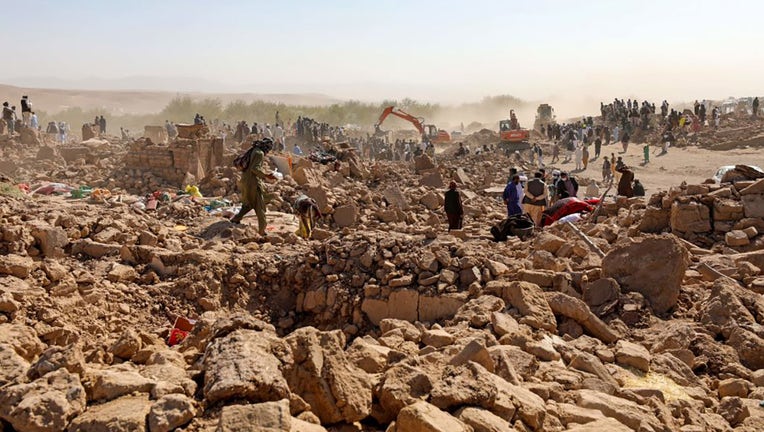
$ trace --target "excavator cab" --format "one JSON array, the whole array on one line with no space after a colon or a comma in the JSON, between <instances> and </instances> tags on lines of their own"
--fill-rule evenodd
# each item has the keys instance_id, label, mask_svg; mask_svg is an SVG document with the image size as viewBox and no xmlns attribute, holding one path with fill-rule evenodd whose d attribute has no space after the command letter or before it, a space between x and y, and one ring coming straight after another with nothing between
<instances>
[{"instance_id":1,"label":"excavator cab","mask_svg":"<svg viewBox=\"0 0 764 432\"><path fill-rule=\"evenodd\" d=\"M433 144L447 143L451 141L451 138L447 131L439 129L434 125L425 125L423 117L416 117L392 106L390 106L385 108L380 116L378 121L375 125L375 137L377 134L381 125L389 115L393 115L411 123L419 132L422 136L423 142L429 142Z\"/></svg>"},{"instance_id":2,"label":"excavator cab","mask_svg":"<svg viewBox=\"0 0 764 432\"><path fill-rule=\"evenodd\" d=\"M530 137L530 132L526 129L518 128L514 129L517 120L513 121L509 119L499 121L500 148L501 147L505 148L511 151L529 149L530 145L528 141Z\"/></svg>"},{"instance_id":3,"label":"excavator cab","mask_svg":"<svg viewBox=\"0 0 764 432\"><path fill-rule=\"evenodd\" d=\"M424 125L425 130L425 134L431 143L436 144L449 143L451 140L450 134L446 131L438 128L434 125Z\"/></svg>"}]
</instances>

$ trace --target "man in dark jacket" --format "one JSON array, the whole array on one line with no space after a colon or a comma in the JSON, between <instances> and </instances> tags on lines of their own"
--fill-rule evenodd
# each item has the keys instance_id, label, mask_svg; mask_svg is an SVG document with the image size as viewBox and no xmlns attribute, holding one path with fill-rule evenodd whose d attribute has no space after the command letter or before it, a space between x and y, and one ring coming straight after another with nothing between
<instances>
[{"instance_id":1,"label":"man in dark jacket","mask_svg":"<svg viewBox=\"0 0 764 432\"><path fill-rule=\"evenodd\" d=\"M618 170L621 174L621 177L618 184L618 195L621 195L630 198L634 196L632 185L634 178L634 174L632 170L625 166Z\"/></svg>"},{"instance_id":2,"label":"man in dark jacket","mask_svg":"<svg viewBox=\"0 0 764 432\"><path fill-rule=\"evenodd\" d=\"M32 113L32 105L28 98L28 96L24 95L21 100L22 119L24 126L30 126L30 120Z\"/></svg>"},{"instance_id":3,"label":"man in dark jacket","mask_svg":"<svg viewBox=\"0 0 764 432\"><path fill-rule=\"evenodd\" d=\"M457 189L457 184L452 180L449 185L449 190L445 192L444 201L444 207L447 217L449 225L448 230L457 229L457 230L462 228L463 214L464 213L460 195Z\"/></svg>"},{"instance_id":4,"label":"man in dark jacket","mask_svg":"<svg viewBox=\"0 0 764 432\"><path fill-rule=\"evenodd\" d=\"M633 190L633 195L636 196L645 196L645 191L644 187L638 179L634 179Z\"/></svg>"},{"instance_id":5,"label":"man in dark jacket","mask_svg":"<svg viewBox=\"0 0 764 432\"><path fill-rule=\"evenodd\" d=\"M555 189L556 189L556 195L557 199L567 198L572 197L576 197L579 186L575 178L569 177L568 172L561 172L560 178L557 182Z\"/></svg>"}]
</instances>

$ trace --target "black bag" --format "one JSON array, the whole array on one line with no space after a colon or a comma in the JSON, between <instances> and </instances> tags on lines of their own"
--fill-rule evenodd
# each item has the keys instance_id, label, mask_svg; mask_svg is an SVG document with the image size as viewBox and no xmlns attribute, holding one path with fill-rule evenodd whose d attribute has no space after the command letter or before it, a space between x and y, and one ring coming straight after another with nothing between
<instances>
[{"instance_id":1,"label":"black bag","mask_svg":"<svg viewBox=\"0 0 764 432\"><path fill-rule=\"evenodd\" d=\"M526 230L534 227L534 224L528 215L523 214L512 216L500 222L492 227L490 231L496 242L506 241L509 235L516 235L517 230Z\"/></svg>"},{"instance_id":2,"label":"black bag","mask_svg":"<svg viewBox=\"0 0 764 432\"><path fill-rule=\"evenodd\" d=\"M249 165L251 158L252 153L256 147L255 144L248 149L240 154L234 159L233 164L239 171L246 171Z\"/></svg>"}]
</instances>

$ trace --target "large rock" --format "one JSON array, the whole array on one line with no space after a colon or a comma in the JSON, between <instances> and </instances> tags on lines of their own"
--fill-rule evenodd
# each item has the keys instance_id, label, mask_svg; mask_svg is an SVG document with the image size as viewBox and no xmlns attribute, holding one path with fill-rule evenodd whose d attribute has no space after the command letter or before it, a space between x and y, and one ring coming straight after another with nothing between
<instances>
[{"instance_id":1,"label":"large rock","mask_svg":"<svg viewBox=\"0 0 764 432\"><path fill-rule=\"evenodd\" d=\"M464 298L458 294L447 294L434 296L418 295L418 316L420 321L427 322L432 322L444 319L451 319L465 303Z\"/></svg>"},{"instance_id":2,"label":"large rock","mask_svg":"<svg viewBox=\"0 0 764 432\"><path fill-rule=\"evenodd\" d=\"M733 230L726 233L725 236L725 241L727 245L732 247L739 246L744 246L749 244L750 240L748 236L744 231L740 230Z\"/></svg>"},{"instance_id":3,"label":"large rock","mask_svg":"<svg viewBox=\"0 0 764 432\"><path fill-rule=\"evenodd\" d=\"M147 415L148 415L152 404L146 396L127 396L102 404L89 407L87 411L73 420L67 431L72 432L146 432Z\"/></svg>"},{"instance_id":4,"label":"large rock","mask_svg":"<svg viewBox=\"0 0 764 432\"><path fill-rule=\"evenodd\" d=\"M322 187L317 185L315 186L311 185L305 188L305 194L309 197L315 200L318 206L321 213L326 214L331 211L331 206L329 205L328 196L326 190Z\"/></svg>"},{"instance_id":5,"label":"large rock","mask_svg":"<svg viewBox=\"0 0 764 432\"><path fill-rule=\"evenodd\" d=\"M575 426L567 430L567 432L599 432L603 431L612 432L633 432L634 429L628 427L614 418L605 418L597 420L584 424Z\"/></svg>"},{"instance_id":6,"label":"large rock","mask_svg":"<svg viewBox=\"0 0 764 432\"><path fill-rule=\"evenodd\" d=\"M0 275L4 274L14 276L23 279L27 278L34 269L34 261L30 258L12 254L0 256Z\"/></svg>"},{"instance_id":7,"label":"large rock","mask_svg":"<svg viewBox=\"0 0 764 432\"><path fill-rule=\"evenodd\" d=\"M34 238L38 241L40 250L45 257L63 257L63 248L68 245L69 241L66 231L60 227L54 227L44 224L37 224L32 226L31 233Z\"/></svg>"},{"instance_id":8,"label":"large rock","mask_svg":"<svg viewBox=\"0 0 764 432\"><path fill-rule=\"evenodd\" d=\"M650 233L658 233L662 232L668 228L670 224L670 214L669 210L652 206L648 206L645 210L645 212L638 226L638 229L643 232Z\"/></svg>"},{"instance_id":9,"label":"large rock","mask_svg":"<svg viewBox=\"0 0 764 432\"><path fill-rule=\"evenodd\" d=\"M743 204L745 217L750 218L764 218L764 194L748 194L741 197Z\"/></svg>"},{"instance_id":10,"label":"large rock","mask_svg":"<svg viewBox=\"0 0 764 432\"><path fill-rule=\"evenodd\" d=\"M107 369L91 369L86 372L90 399L97 401L105 401L110 400L133 393L149 393L155 382L139 374L135 367L128 363L122 364L113 366Z\"/></svg>"},{"instance_id":11,"label":"large rock","mask_svg":"<svg viewBox=\"0 0 764 432\"><path fill-rule=\"evenodd\" d=\"M601 278L583 286L583 299L586 304L591 307L594 307L610 303L618 299L621 293L620 287L615 279L609 278Z\"/></svg>"},{"instance_id":12,"label":"large rock","mask_svg":"<svg viewBox=\"0 0 764 432\"><path fill-rule=\"evenodd\" d=\"M642 371L647 372L650 366L651 356L648 350L641 345L624 340L619 340L616 345L616 350L615 355L618 363L633 367Z\"/></svg>"},{"instance_id":13,"label":"large rock","mask_svg":"<svg viewBox=\"0 0 764 432\"><path fill-rule=\"evenodd\" d=\"M626 425L634 430L642 430L642 426L658 426L660 424L653 414L650 408L638 404L629 400L591 390L578 390L575 395L577 405L581 407L600 411L607 417L611 417ZM663 430L661 429L652 429L655 430Z\"/></svg>"},{"instance_id":14,"label":"large rock","mask_svg":"<svg viewBox=\"0 0 764 432\"><path fill-rule=\"evenodd\" d=\"M433 191L429 191L419 199L420 203L421 203L430 210L434 210L440 207L440 199L438 195Z\"/></svg>"},{"instance_id":15,"label":"large rock","mask_svg":"<svg viewBox=\"0 0 764 432\"><path fill-rule=\"evenodd\" d=\"M390 348L381 345L371 337L364 337L356 338L346 352L349 359L357 366L368 373L374 374L383 372L387 368L388 362L388 356L391 350Z\"/></svg>"},{"instance_id":16,"label":"large rock","mask_svg":"<svg viewBox=\"0 0 764 432\"><path fill-rule=\"evenodd\" d=\"M292 418L290 414L290 408L288 399L277 401L246 405L232 405L224 407L221 413L217 429L217 432L289 432L292 428Z\"/></svg>"},{"instance_id":17,"label":"large rock","mask_svg":"<svg viewBox=\"0 0 764 432\"><path fill-rule=\"evenodd\" d=\"M171 394L162 397L152 405L148 419L150 432L168 432L189 422L196 414L196 409L192 399L184 395L178 394Z\"/></svg>"},{"instance_id":18,"label":"large rock","mask_svg":"<svg viewBox=\"0 0 764 432\"><path fill-rule=\"evenodd\" d=\"M20 379L23 379L29 367L29 363L16 352L11 346L4 344L0 344L0 387Z\"/></svg>"},{"instance_id":19,"label":"large rock","mask_svg":"<svg viewBox=\"0 0 764 432\"><path fill-rule=\"evenodd\" d=\"M383 193L384 197L387 201L390 206L399 208L401 210L405 211L409 209L409 204L405 197L401 191L398 187L393 185L387 188Z\"/></svg>"},{"instance_id":20,"label":"large rock","mask_svg":"<svg viewBox=\"0 0 764 432\"><path fill-rule=\"evenodd\" d=\"M0 324L0 344L4 344L10 347L20 356L27 361L32 361L42 352L45 346L40 340L34 330L30 327L18 324Z\"/></svg>"},{"instance_id":21,"label":"large rock","mask_svg":"<svg viewBox=\"0 0 764 432\"><path fill-rule=\"evenodd\" d=\"M689 233L706 232L711 231L710 214L709 208L703 204L692 201L687 203L674 202L671 207L670 218L671 230L684 233Z\"/></svg>"},{"instance_id":22,"label":"large rock","mask_svg":"<svg viewBox=\"0 0 764 432\"><path fill-rule=\"evenodd\" d=\"M740 327L734 327L727 342L731 346L735 348L740 358L741 362L747 367L753 370L764 369L764 339L751 332Z\"/></svg>"},{"instance_id":23,"label":"large rock","mask_svg":"<svg viewBox=\"0 0 764 432\"><path fill-rule=\"evenodd\" d=\"M354 204L349 204L335 208L333 215L333 218L336 224L340 227L347 227L352 225L356 222L358 215L358 207Z\"/></svg>"},{"instance_id":24,"label":"large rock","mask_svg":"<svg viewBox=\"0 0 764 432\"><path fill-rule=\"evenodd\" d=\"M541 231L533 240L535 250L541 250L556 254L561 247L566 243L563 239L555 235L545 231Z\"/></svg>"},{"instance_id":25,"label":"large rock","mask_svg":"<svg viewBox=\"0 0 764 432\"><path fill-rule=\"evenodd\" d=\"M503 299L517 309L523 317L519 321L537 329L545 329L552 332L556 332L556 321L551 309L544 296L544 292L539 286L529 282L517 281L508 283L504 282L494 281L487 284L487 291L500 294Z\"/></svg>"},{"instance_id":26,"label":"large rock","mask_svg":"<svg viewBox=\"0 0 764 432\"><path fill-rule=\"evenodd\" d=\"M445 185L442 177L439 171L433 171L422 176L420 180L420 185L424 186L428 186L434 188L443 188Z\"/></svg>"},{"instance_id":27,"label":"large rock","mask_svg":"<svg viewBox=\"0 0 764 432\"><path fill-rule=\"evenodd\" d=\"M430 402L438 408L445 409L466 405L479 406L490 408L494 405L497 392L494 375L475 362L470 362L457 366L446 366L441 377L435 384L430 394Z\"/></svg>"},{"instance_id":28,"label":"large rock","mask_svg":"<svg viewBox=\"0 0 764 432\"><path fill-rule=\"evenodd\" d=\"M723 328L733 325L736 327L740 325L752 326L757 324L755 318L741 300L747 292L741 289L734 283L725 278L719 278L714 283L706 298L700 303L698 319L707 329L716 334L721 333Z\"/></svg>"},{"instance_id":29,"label":"large rock","mask_svg":"<svg viewBox=\"0 0 764 432\"><path fill-rule=\"evenodd\" d=\"M376 390L376 395L382 409L380 413L374 416L382 423L393 421L401 409L420 400L426 400L435 383L442 378L441 365L426 361L419 357L412 357L406 360L398 362L385 371Z\"/></svg>"},{"instance_id":30,"label":"large rock","mask_svg":"<svg viewBox=\"0 0 764 432\"><path fill-rule=\"evenodd\" d=\"M425 154L414 157L415 167L415 171L418 173L436 168L435 164L430 156Z\"/></svg>"},{"instance_id":31,"label":"large rock","mask_svg":"<svg viewBox=\"0 0 764 432\"><path fill-rule=\"evenodd\" d=\"M11 424L16 431L23 432L56 432L65 430L71 419L84 411L86 407L86 397L85 390L81 384L78 376L62 369L51 373L31 383L13 385L0 389L0 418Z\"/></svg>"},{"instance_id":32,"label":"large rock","mask_svg":"<svg viewBox=\"0 0 764 432\"><path fill-rule=\"evenodd\" d=\"M297 184L301 186L308 185L320 185L320 178L319 173L312 169L305 167L298 167L293 171L292 176Z\"/></svg>"},{"instance_id":33,"label":"large rock","mask_svg":"<svg viewBox=\"0 0 764 432\"><path fill-rule=\"evenodd\" d=\"M606 343L611 343L616 341L619 337L618 333L612 329L595 315L583 301L571 296L557 292L546 292L544 294L548 305L554 313L565 316L572 319L578 323L589 333Z\"/></svg>"},{"instance_id":34,"label":"large rock","mask_svg":"<svg viewBox=\"0 0 764 432\"><path fill-rule=\"evenodd\" d=\"M602 268L603 276L615 279L625 291L635 291L641 293L649 302L656 313L666 313L675 306L678 299L680 287L689 263L689 255L687 251L677 239L671 236L663 236L648 236L640 240L615 246L602 260Z\"/></svg>"},{"instance_id":35,"label":"large rock","mask_svg":"<svg viewBox=\"0 0 764 432\"><path fill-rule=\"evenodd\" d=\"M287 364L291 364L292 356L289 347L270 333L241 329L213 341L207 348L204 357L204 395L208 403L232 399L244 399L256 402L265 402L287 398L289 394L289 387L281 372Z\"/></svg>"},{"instance_id":36,"label":"large rock","mask_svg":"<svg viewBox=\"0 0 764 432\"><path fill-rule=\"evenodd\" d=\"M50 372L63 368L71 372L81 376L85 368L85 359L81 347L77 344L72 344L67 346L60 346L52 345L45 350L31 366L29 373L30 377L36 378L41 377Z\"/></svg>"},{"instance_id":37,"label":"large rock","mask_svg":"<svg viewBox=\"0 0 764 432\"><path fill-rule=\"evenodd\" d=\"M350 423L366 418L371 412L372 395L371 380L367 373L353 364L344 353L345 337L341 331L321 332L311 327L305 327L297 330L285 338L294 356L294 364L285 374L292 392L302 397L311 407L311 411L317 414L323 423L330 424L342 421Z\"/></svg>"},{"instance_id":38,"label":"large rock","mask_svg":"<svg viewBox=\"0 0 764 432\"><path fill-rule=\"evenodd\" d=\"M716 221L737 221L744 218L744 205L739 201L728 199L716 199L713 204L714 211L713 214L713 219Z\"/></svg>"},{"instance_id":39,"label":"large rock","mask_svg":"<svg viewBox=\"0 0 764 432\"><path fill-rule=\"evenodd\" d=\"M471 326L481 328L491 322L491 313L505 309L505 302L500 298L490 295L484 295L469 301L460 308L454 318L454 322L460 322L464 321L468 322Z\"/></svg>"},{"instance_id":40,"label":"large rock","mask_svg":"<svg viewBox=\"0 0 764 432\"><path fill-rule=\"evenodd\" d=\"M543 399L531 391L521 386L510 384L500 378L496 378L495 381L498 389L496 406L501 400L508 398L517 410L516 416L532 429L538 431L543 430L543 426L546 415L546 407ZM503 417L507 418L494 407L493 411Z\"/></svg>"},{"instance_id":41,"label":"large rock","mask_svg":"<svg viewBox=\"0 0 764 432\"><path fill-rule=\"evenodd\" d=\"M397 418L396 425L396 432L473 432L472 428L456 418L432 405L424 401L420 401L408 406L400 411Z\"/></svg>"},{"instance_id":42,"label":"large rock","mask_svg":"<svg viewBox=\"0 0 764 432\"><path fill-rule=\"evenodd\" d=\"M512 432L513 430L508 420L498 416L487 410L474 407L467 407L459 410L456 414L457 418L474 429L475 432Z\"/></svg>"},{"instance_id":43,"label":"large rock","mask_svg":"<svg viewBox=\"0 0 764 432\"><path fill-rule=\"evenodd\" d=\"M137 353L142 348L142 341L139 334L133 328L127 328L120 336L114 344L110 347L109 351L116 356L125 359L129 359Z\"/></svg>"}]
</instances>

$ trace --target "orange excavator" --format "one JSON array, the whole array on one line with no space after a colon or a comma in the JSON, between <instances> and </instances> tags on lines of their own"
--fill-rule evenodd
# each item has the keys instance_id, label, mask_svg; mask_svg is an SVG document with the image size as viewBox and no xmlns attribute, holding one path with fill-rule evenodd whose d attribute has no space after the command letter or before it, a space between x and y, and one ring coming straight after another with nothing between
<instances>
[{"instance_id":1,"label":"orange excavator","mask_svg":"<svg viewBox=\"0 0 764 432\"><path fill-rule=\"evenodd\" d=\"M416 117L392 106L389 106L384 109L375 127L375 135L380 131L380 126L389 115L393 115L409 122L413 124L416 129L421 133L423 142L428 141L433 144L451 143L451 138L448 132L438 128L434 125L424 123L424 118L420 117Z\"/></svg>"},{"instance_id":2,"label":"orange excavator","mask_svg":"<svg viewBox=\"0 0 764 432\"><path fill-rule=\"evenodd\" d=\"M526 129L521 128L514 112L514 110L510 110L510 120L501 120L499 123L500 144L508 147L512 150L522 150L530 147L528 141L530 137L530 131Z\"/></svg>"}]
</instances>

